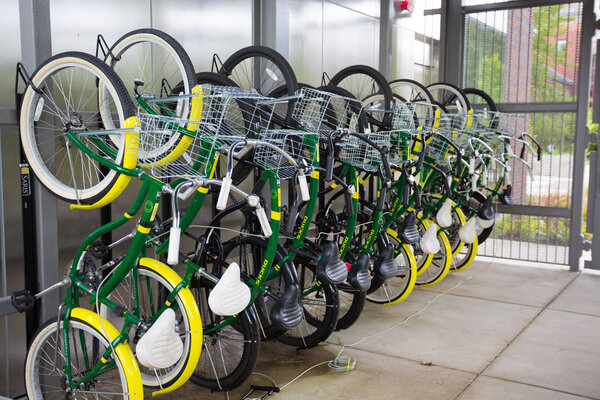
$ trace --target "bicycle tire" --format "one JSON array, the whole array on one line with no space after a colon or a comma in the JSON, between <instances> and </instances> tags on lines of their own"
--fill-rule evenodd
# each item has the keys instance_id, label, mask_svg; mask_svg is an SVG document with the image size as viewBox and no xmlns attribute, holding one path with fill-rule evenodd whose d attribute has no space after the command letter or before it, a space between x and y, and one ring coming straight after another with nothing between
<instances>
[{"instance_id":1,"label":"bicycle tire","mask_svg":"<svg viewBox=\"0 0 600 400\"><path fill-rule=\"evenodd\" d=\"M478 235L478 243L481 244L485 242L488 239L492 232L494 227L494 224L493 226L486 228L483 229Z\"/></svg>"},{"instance_id":2,"label":"bicycle tire","mask_svg":"<svg viewBox=\"0 0 600 400\"><path fill-rule=\"evenodd\" d=\"M378 275L373 276L372 284L373 290L369 289L366 297L368 301L380 304L395 304L400 302L407 298L413 290L416 284L417 274L417 265L410 245L402 245L399 253L395 258L396 262L401 255L403 261L399 268L398 275L394 278L387 280ZM396 283L400 277L400 284Z\"/></svg>"},{"instance_id":3,"label":"bicycle tire","mask_svg":"<svg viewBox=\"0 0 600 400\"><path fill-rule=\"evenodd\" d=\"M468 99L470 95L472 100L469 101L474 110L480 112L484 112L490 111L494 113L498 111L497 107L494 101L491 96L487 93L485 91L473 88L466 88L462 90L467 96ZM491 118L491 123L485 128L496 129L499 123L500 122L498 118ZM481 102L477 102L473 96L483 99L485 106L481 107ZM487 121L486 117L483 121Z\"/></svg>"},{"instance_id":4,"label":"bicycle tire","mask_svg":"<svg viewBox=\"0 0 600 400\"><path fill-rule=\"evenodd\" d=\"M190 378L190 381L200 386L209 388L213 390L228 391L240 386L250 375L254 369L260 353L260 338L259 323L251 308L247 308L238 314L237 322L226 326L214 333L204 335L204 348L197 366L193 374ZM201 278L194 278L190 287L200 309L204 331L218 325L225 318L214 315L208 305L208 293L216 285L207 279ZM228 357L234 353L234 342L240 342L242 347L241 354L238 360L228 363ZM218 351L217 356L211 354ZM215 349L211 353L210 347ZM217 362L222 360L222 365ZM223 335L223 339L218 335Z\"/></svg>"},{"instance_id":5,"label":"bicycle tire","mask_svg":"<svg viewBox=\"0 0 600 400\"><path fill-rule=\"evenodd\" d=\"M431 94L427 88L423 85L415 80L409 79L397 79L389 82L390 87L393 93L400 95L408 101L413 102L424 102L428 104L433 104L434 100ZM400 86L408 86L411 90L411 95L407 97L403 95L404 93L400 92ZM415 91L418 95L414 96L412 91Z\"/></svg>"},{"instance_id":6,"label":"bicycle tire","mask_svg":"<svg viewBox=\"0 0 600 400\"><path fill-rule=\"evenodd\" d=\"M472 113L471 105L465 93L458 86L444 82L439 82L426 86L434 99L434 104L439 105L444 113L460 114L452 117L452 126L455 128L464 129L470 123L470 119L467 115Z\"/></svg>"},{"instance_id":7,"label":"bicycle tire","mask_svg":"<svg viewBox=\"0 0 600 400\"><path fill-rule=\"evenodd\" d=\"M154 98L158 98L190 93L195 84L195 74L193 65L189 56L181 44L168 34L156 29L139 29L127 33L116 41L105 56L105 62L111 66L126 85L130 96L135 102L134 80L139 79L145 83L139 89L146 95L150 95ZM174 133L165 143L150 153L146 152L139 154L139 161L141 165L151 165L162 162L168 163L173 152L178 151L179 154L190 146L190 140L181 140L186 136L181 133ZM190 117L191 101L188 97L177 101L177 107L173 107L173 102L165 105L175 109L178 118L186 120ZM103 114L103 119L109 119Z\"/></svg>"},{"instance_id":8,"label":"bicycle tire","mask_svg":"<svg viewBox=\"0 0 600 400\"><path fill-rule=\"evenodd\" d=\"M448 273L450 269L452 261L452 250L447 237L443 231L438 231L437 236L440 246L440 250L438 253L431 255L430 260L423 270L418 274L416 284L420 286L430 286L439 283ZM431 222L429 221L421 220L418 225L424 233Z\"/></svg>"},{"instance_id":9,"label":"bicycle tire","mask_svg":"<svg viewBox=\"0 0 600 400\"><path fill-rule=\"evenodd\" d=\"M465 256L456 261L456 256L453 257L452 265L449 272L453 273L456 272L462 271L469 267L475 259L477 254L478 246L478 239L476 238L474 242L470 244L465 244L462 249L466 252Z\"/></svg>"},{"instance_id":10,"label":"bicycle tire","mask_svg":"<svg viewBox=\"0 0 600 400\"><path fill-rule=\"evenodd\" d=\"M104 173L99 163L67 141L63 129L76 123L80 129L103 127L101 119L94 119L99 108L118 114L120 128L133 128L137 121L135 108L125 89L124 84L112 69L93 56L82 52L64 52L51 57L41 64L31 76L31 84L27 86L24 92L19 116L20 134L23 150L34 173L43 186L61 200L82 205L92 205L104 199L119 179L121 186L114 197L123 191L130 178L119 174L114 169ZM108 155L94 140L103 141L100 138L78 135L79 139L85 143L91 150L110 159L122 167L134 168L137 162L137 134L128 133L124 135L109 135L110 139L104 138L106 147L110 148L114 142L118 142L114 156ZM75 88L66 95L61 74L68 74L70 70L70 81L65 75L65 81ZM102 106L95 107L89 102L93 99L102 99ZM96 80L104 83L102 97L96 84ZM32 85L43 91L43 95L37 93ZM71 147L75 148L75 155L71 156ZM73 165L73 160L80 160L78 165ZM69 103L78 99L78 105ZM89 179L89 187L86 187L86 179ZM54 93L58 85L59 91Z\"/></svg>"},{"instance_id":11,"label":"bicycle tire","mask_svg":"<svg viewBox=\"0 0 600 400\"><path fill-rule=\"evenodd\" d=\"M155 313L165 301L168 294L174 290L181 278L171 269L155 260L142 258L137 268L138 272L137 300L134 296L131 273L109 294L108 299L133 313L130 304L137 304L138 318L145 320L157 317ZM155 388L168 388L182 380L182 375L189 375L184 379L187 380L192 373L188 365L196 366L200 353L197 358L191 353L194 346L202 346L202 333L198 336L190 334L194 331L193 322L201 324L201 318L197 306L189 289L185 288L178 292L172 307L176 314L176 322L175 331L184 332L183 339L184 348L182 358L173 366L160 370L139 366L142 380L144 386ZM100 314L114 325L121 327L124 323L122 317L116 317L106 306L100 305ZM131 330L129 343L133 350L139 338L136 329ZM144 302L152 299L152 304ZM162 266L157 268L154 263Z\"/></svg>"},{"instance_id":12,"label":"bicycle tire","mask_svg":"<svg viewBox=\"0 0 600 400\"><path fill-rule=\"evenodd\" d=\"M498 111L497 107L494 101L490 95L484 91L479 89L473 88L464 88L463 91L467 96L471 95L476 96L482 98L487 106L487 110L495 112ZM469 100L470 105L472 106L474 110L479 109L475 106L482 103L477 103Z\"/></svg>"},{"instance_id":13,"label":"bicycle tire","mask_svg":"<svg viewBox=\"0 0 600 400\"><path fill-rule=\"evenodd\" d=\"M337 285L340 306L339 307L338 319L335 328L336 331L345 330L351 327L359 318L362 313L367 297L366 292L354 288L346 284Z\"/></svg>"},{"instance_id":14,"label":"bicycle tire","mask_svg":"<svg viewBox=\"0 0 600 400\"><path fill-rule=\"evenodd\" d=\"M455 203L452 203L452 216L453 222L451 226L445 229L445 232L450 243L452 251L452 264L450 268L450 272L457 272L465 269L473 262L477 252L479 240L477 236L474 242L469 244L460 241L459 234L459 230L462 225L467 222L467 218L462 209L460 208L455 208Z\"/></svg>"},{"instance_id":15,"label":"bicycle tire","mask_svg":"<svg viewBox=\"0 0 600 400\"><path fill-rule=\"evenodd\" d=\"M267 248L267 240L252 236L238 236L222 244L223 246L223 259L237 262L243 272L252 278L256 279L264 259L264 252ZM256 308L257 316L260 320L260 325L264 334L264 339L273 339L279 336L286 331L278 328L270 319L270 312L271 308L288 286L283 272L276 277L264 283L267 290L266 294L260 293L253 303ZM242 246L248 246L252 254L254 264L250 265L247 258L241 259L233 258L240 254L249 255L248 249L240 250L237 254L231 255L232 251L237 248L242 248ZM272 266L279 264L283 258L282 251L277 249ZM280 268L286 268L285 265Z\"/></svg>"},{"instance_id":16,"label":"bicycle tire","mask_svg":"<svg viewBox=\"0 0 600 400\"><path fill-rule=\"evenodd\" d=\"M295 94L298 89L298 84L296 76L289 62L279 53L273 49L265 46L248 46L237 51L228 58L223 64L219 70L219 74L223 75L231 79L241 88L245 90L249 90L253 89L266 96L275 91L281 86L287 87L287 95L291 96ZM287 124L291 124L293 107L288 107L285 116L281 116ZM250 63L259 66L260 72L255 74L253 71L254 66L249 66ZM274 84L271 82L279 82L282 77L283 83Z\"/></svg>"},{"instance_id":17,"label":"bicycle tire","mask_svg":"<svg viewBox=\"0 0 600 400\"><path fill-rule=\"evenodd\" d=\"M335 285L327 284L322 284L315 292L315 297L324 296L324 311L322 317L310 312L314 311L308 307L313 300L306 297L301 296L301 303L304 310L304 316L303 320L297 328L287 331L276 339L282 343L301 349L311 348L326 340L335 330L339 312L339 297L337 289ZM312 269L304 265L299 264L297 267L300 276L299 281L301 293L317 284L316 277ZM321 290L322 294L318 295Z\"/></svg>"},{"instance_id":18,"label":"bicycle tire","mask_svg":"<svg viewBox=\"0 0 600 400\"><path fill-rule=\"evenodd\" d=\"M232 178L232 184L236 186L242 183L250 174L254 166L253 162L254 156L254 148L244 154L241 158L237 159L237 164L233 167ZM219 86L238 87L237 83L226 76L213 72L201 72L195 74L196 83L201 85L205 84ZM246 112L249 114L248 118L244 119L244 123L250 120L251 110L248 110L246 105L242 102L237 102L242 112Z\"/></svg>"},{"instance_id":19,"label":"bicycle tire","mask_svg":"<svg viewBox=\"0 0 600 400\"><path fill-rule=\"evenodd\" d=\"M389 82L390 86L395 96L400 96L410 102L423 104L415 108L415 118L423 128L432 128L435 121L436 110L434 106L435 102L431 94L423 84L411 79L397 79ZM406 94L406 88L410 89L410 93Z\"/></svg>"},{"instance_id":20,"label":"bicycle tire","mask_svg":"<svg viewBox=\"0 0 600 400\"><path fill-rule=\"evenodd\" d=\"M351 99L356 99L352 93L343 88L337 86L331 85L325 85L317 88L317 90L333 94ZM367 125L367 119L362 109L357 107L355 104L351 104L350 107L354 112L358 116L357 127L356 131L361 133L364 132ZM337 122L337 115L335 112L335 106L333 106L332 114L328 111L325 117L330 126L332 130L339 126Z\"/></svg>"},{"instance_id":21,"label":"bicycle tire","mask_svg":"<svg viewBox=\"0 0 600 400\"><path fill-rule=\"evenodd\" d=\"M44 360L52 352L43 350L47 347L57 353L64 344L61 340L56 341L57 330L60 326L59 336L61 337L63 320L61 316L60 324L55 317L47 321L40 327L34 335L26 355L25 370L25 384L28 397L32 399L40 399L50 397L44 395L42 386L49 385L52 392L56 394L56 388L63 388L63 370L51 360ZM99 317L90 311L74 308L69 319L69 329L75 331L69 336L72 351L73 346L80 346L83 338L93 342L92 361L95 365L103 355L102 349L107 349L109 345L118 335L118 331L107 321L103 321L101 329L97 328ZM103 377L102 382L95 381L90 383L95 388L113 375L118 375L118 379L123 392L123 399L144 399L142 383L134 356L130 348L124 342L114 346L115 352L111 355L119 374L112 374L112 369L101 375ZM46 379L57 378L58 382L52 385L40 383L40 373L44 370L56 372L55 376ZM71 352L71 367L75 362L78 366L80 361L76 350ZM72 368L74 375L79 371L86 371L85 361L81 361L82 369ZM91 322L89 318L81 318L73 315L80 314L93 318L95 323ZM107 390L114 390L115 385L109 384L107 389L100 389L101 393ZM74 395L64 392L64 398ZM40 354L46 353L45 358ZM86 350L88 345L84 344ZM64 354L59 355L63 358ZM47 364L44 368L43 363Z\"/></svg>"},{"instance_id":22,"label":"bicycle tire","mask_svg":"<svg viewBox=\"0 0 600 400\"><path fill-rule=\"evenodd\" d=\"M374 94L382 94L385 102L377 107L381 110L392 110L393 93L385 77L378 70L366 65L354 65L342 69L331 78L329 85L341 87L351 93L358 100L363 101ZM378 130L388 130L392 119L392 114L388 112L380 113L367 113L370 115L369 122L376 125ZM358 83L360 80L362 84ZM375 118L379 116L382 118Z\"/></svg>"},{"instance_id":23,"label":"bicycle tire","mask_svg":"<svg viewBox=\"0 0 600 400\"><path fill-rule=\"evenodd\" d=\"M436 103L441 105L447 110L453 101L458 100L461 104L460 103L461 108L460 112L465 113L472 109L471 105L466 95L462 89L455 85L450 83L444 82L439 82L428 85L426 88L429 92ZM436 95L435 91L439 91L445 90L452 94L441 98Z\"/></svg>"}]
</instances>

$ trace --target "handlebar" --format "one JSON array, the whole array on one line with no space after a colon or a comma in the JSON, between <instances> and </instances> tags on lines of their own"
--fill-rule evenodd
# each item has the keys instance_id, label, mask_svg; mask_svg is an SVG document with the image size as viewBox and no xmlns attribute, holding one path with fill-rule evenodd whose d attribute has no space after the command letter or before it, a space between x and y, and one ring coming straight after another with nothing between
<instances>
[{"instance_id":1,"label":"handlebar","mask_svg":"<svg viewBox=\"0 0 600 400\"><path fill-rule=\"evenodd\" d=\"M224 204L225 206L230 190L246 198L249 206L253 207L259 220L264 236L269 238L272 234L272 230L264 209L261 204L260 199L257 195L252 194L248 194L231 183L231 178L224 177L223 180L202 178L183 181L172 190L168 185L165 185L164 190L172 194L171 203L173 218L173 222L170 230L167 263L170 265L177 265L179 258L179 248L181 235L180 222L180 215L179 200L183 199L198 188L213 185L221 186L219 197L219 201L222 201L221 197L223 193L227 193L224 197ZM183 193L179 193L184 189L188 189Z\"/></svg>"},{"instance_id":2,"label":"handlebar","mask_svg":"<svg viewBox=\"0 0 600 400\"><path fill-rule=\"evenodd\" d=\"M458 145L456 145L453 141L441 134L437 132L432 132L432 136L436 136L446 142L455 150L457 159L455 163L454 171L454 175L457 176L459 175L461 163L462 155L461 151Z\"/></svg>"},{"instance_id":3,"label":"handlebar","mask_svg":"<svg viewBox=\"0 0 600 400\"><path fill-rule=\"evenodd\" d=\"M449 199L455 200L455 198L452 192L451 191L450 185L449 185L446 173L445 173L439 168L429 163L426 162L423 164L439 173L442 177L443 185L444 185L444 189Z\"/></svg>"},{"instance_id":4,"label":"handlebar","mask_svg":"<svg viewBox=\"0 0 600 400\"><path fill-rule=\"evenodd\" d=\"M543 150L542 146L539 143L533 136L527 133L522 133L521 136L522 138L525 137L529 138L531 140L536 144L537 148L537 161L541 161L542 154ZM524 154L523 154L525 147L525 145L522 149L521 154L521 158L522 158ZM531 146L529 146L532 151Z\"/></svg>"}]
</instances>

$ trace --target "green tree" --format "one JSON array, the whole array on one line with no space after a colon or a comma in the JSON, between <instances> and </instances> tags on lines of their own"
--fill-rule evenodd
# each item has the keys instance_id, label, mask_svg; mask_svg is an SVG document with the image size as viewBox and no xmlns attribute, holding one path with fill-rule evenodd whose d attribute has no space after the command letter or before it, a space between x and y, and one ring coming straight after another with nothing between
<instances>
[{"instance_id":1,"label":"green tree","mask_svg":"<svg viewBox=\"0 0 600 400\"><path fill-rule=\"evenodd\" d=\"M567 34L570 22L575 21L576 15L561 13L562 5L557 6L534 7L531 66L531 101L538 102L572 102L576 100L571 86L576 82L570 82L564 71L575 66L567 61L567 51L569 44L558 39ZM540 142L545 147L552 143L561 152L571 152L573 147L573 135L575 128L575 113L563 114L544 113L533 116L530 120L530 128L532 133ZM567 35L567 41L577 39L575 35Z\"/></svg>"}]
</instances>

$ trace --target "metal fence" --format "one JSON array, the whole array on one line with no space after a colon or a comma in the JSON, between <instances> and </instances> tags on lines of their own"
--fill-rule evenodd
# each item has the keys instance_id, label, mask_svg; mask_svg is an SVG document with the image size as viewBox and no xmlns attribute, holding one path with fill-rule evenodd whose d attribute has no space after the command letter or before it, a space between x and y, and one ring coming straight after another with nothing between
<instances>
[{"instance_id":1,"label":"metal fence","mask_svg":"<svg viewBox=\"0 0 600 400\"><path fill-rule=\"evenodd\" d=\"M570 264L571 236L581 236L576 230L571 234L574 207L581 207L581 192L574 202L574 190L583 191L575 182L575 145L577 141L577 119L584 2L577 1L499 2L490 5L488 1L462 0L462 11L464 15L462 57L461 62L462 86L481 89L491 95L499 110L524 115L524 128L537 139L544 149L541 162L535 161L531 172L520 163L512 163L513 208L498 206L497 222L490 239L480 246L479 253L483 255L547 263ZM476 107L482 103L481 99L472 98Z\"/></svg>"}]
</instances>

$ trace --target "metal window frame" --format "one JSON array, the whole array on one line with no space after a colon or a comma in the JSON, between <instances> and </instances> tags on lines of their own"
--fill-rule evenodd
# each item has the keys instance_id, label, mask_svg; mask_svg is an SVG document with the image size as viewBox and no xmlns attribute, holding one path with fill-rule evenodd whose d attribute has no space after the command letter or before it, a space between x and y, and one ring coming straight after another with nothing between
<instances>
[{"instance_id":1,"label":"metal window frame","mask_svg":"<svg viewBox=\"0 0 600 400\"><path fill-rule=\"evenodd\" d=\"M576 112L575 140L573 156L573 170L571 192L571 209L537 207L529 206L499 207L499 211L513 214L565 217L570 218L569 265L571 271L579 271L581 258L584 247L582 232L584 171L586 152L590 137L587 126L591 64L591 42L595 28L600 29L600 22L594 19L594 0L580 0L583 4L577 91L577 103L521 103L499 104L499 110L506 112L532 113L557 112ZM566 0L517 0L469 6L462 6L462 0L448 0L443 2L440 9L426 10L427 15L441 14L440 73L441 80L460 85L462 78L462 51L465 15L474 13L556 5L569 4L580 1ZM600 237L600 210L597 223ZM600 242L597 251L600 257ZM590 178L595 178L595 174L591 173ZM597 167L600 174L600 162ZM600 110L596 113L600 118ZM596 87L598 94L600 89Z\"/></svg>"}]
</instances>

